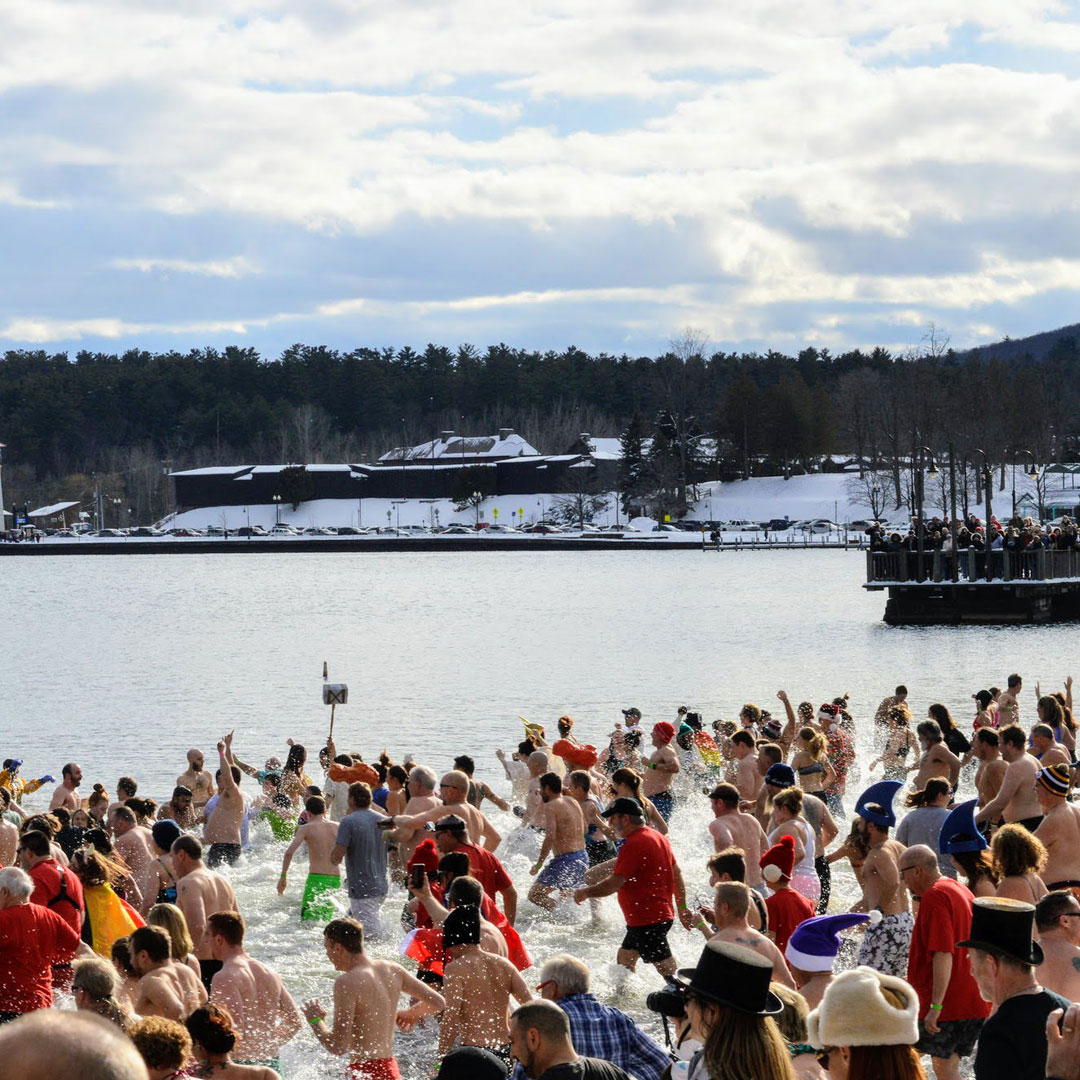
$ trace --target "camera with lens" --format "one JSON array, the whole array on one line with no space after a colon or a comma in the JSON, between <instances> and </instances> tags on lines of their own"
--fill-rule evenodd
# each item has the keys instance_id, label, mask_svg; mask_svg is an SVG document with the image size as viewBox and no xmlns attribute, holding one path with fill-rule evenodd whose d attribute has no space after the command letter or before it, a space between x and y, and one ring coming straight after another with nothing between
<instances>
[{"instance_id":1,"label":"camera with lens","mask_svg":"<svg viewBox=\"0 0 1080 1080\"><path fill-rule=\"evenodd\" d=\"M680 1019L686 1018L686 993L682 988L670 983L662 990L652 992L647 995L645 1004L649 1010L665 1018Z\"/></svg>"}]
</instances>

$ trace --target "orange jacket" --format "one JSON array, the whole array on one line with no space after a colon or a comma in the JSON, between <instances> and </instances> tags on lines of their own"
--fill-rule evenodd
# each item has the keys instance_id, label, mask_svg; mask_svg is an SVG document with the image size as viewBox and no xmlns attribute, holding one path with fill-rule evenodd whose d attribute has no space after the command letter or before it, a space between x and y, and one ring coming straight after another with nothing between
<instances>
[{"instance_id":1,"label":"orange jacket","mask_svg":"<svg viewBox=\"0 0 1080 1080\"><path fill-rule=\"evenodd\" d=\"M335 763L330 766L328 777L335 782L343 782L349 784L356 782L364 782L373 788L379 785L379 774L371 766L361 762L351 766L343 766Z\"/></svg>"}]
</instances>

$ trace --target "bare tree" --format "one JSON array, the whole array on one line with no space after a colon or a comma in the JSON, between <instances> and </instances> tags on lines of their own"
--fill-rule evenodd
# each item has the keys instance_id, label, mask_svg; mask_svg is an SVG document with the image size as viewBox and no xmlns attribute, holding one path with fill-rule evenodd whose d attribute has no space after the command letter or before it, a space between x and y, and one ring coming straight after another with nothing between
<instances>
[{"instance_id":1,"label":"bare tree","mask_svg":"<svg viewBox=\"0 0 1080 1080\"><path fill-rule=\"evenodd\" d=\"M880 520L883 514L888 500L891 477L887 471L866 469L860 475L851 477L845 484L845 490L852 502L858 505L869 507L872 520Z\"/></svg>"}]
</instances>

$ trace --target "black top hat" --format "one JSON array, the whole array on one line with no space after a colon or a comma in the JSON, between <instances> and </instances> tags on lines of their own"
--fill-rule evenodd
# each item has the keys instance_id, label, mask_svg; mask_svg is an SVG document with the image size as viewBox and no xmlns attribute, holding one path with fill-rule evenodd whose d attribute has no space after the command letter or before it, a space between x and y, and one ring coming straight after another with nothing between
<instances>
[{"instance_id":1,"label":"black top hat","mask_svg":"<svg viewBox=\"0 0 1080 1080\"><path fill-rule=\"evenodd\" d=\"M782 1001L769 990L774 966L759 953L747 947L720 941L710 941L705 946L695 968L679 970L677 983L692 994L726 1005L746 1013L765 1016L778 1015L783 1009Z\"/></svg>"},{"instance_id":2,"label":"black top hat","mask_svg":"<svg viewBox=\"0 0 1080 1080\"><path fill-rule=\"evenodd\" d=\"M644 818L644 810L642 804L636 799L625 797L618 797L600 814L604 818L609 818L616 814L625 814L637 818Z\"/></svg>"},{"instance_id":3,"label":"black top hat","mask_svg":"<svg viewBox=\"0 0 1080 1080\"><path fill-rule=\"evenodd\" d=\"M1023 964L1036 966L1042 963L1044 958L1041 948L1033 939L1035 907L1028 903L1003 897L980 897L973 900L971 932L968 939L958 942L958 947L974 948L1008 958Z\"/></svg>"}]
</instances>

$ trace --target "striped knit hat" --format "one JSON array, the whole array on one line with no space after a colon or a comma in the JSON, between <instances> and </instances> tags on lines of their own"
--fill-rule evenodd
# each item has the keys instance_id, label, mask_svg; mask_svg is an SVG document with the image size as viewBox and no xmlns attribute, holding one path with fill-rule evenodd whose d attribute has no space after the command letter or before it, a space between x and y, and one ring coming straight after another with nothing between
<instances>
[{"instance_id":1,"label":"striped knit hat","mask_svg":"<svg viewBox=\"0 0 1080 1080\"><path fill-rule=\"evenodd\" d=\"M1056 763L1040 770L1037 774L1037 781L1048 791L1063 798L1068 795L1070 784L1070 769L1063 763Z\"/></svg>"}]
</instances>

